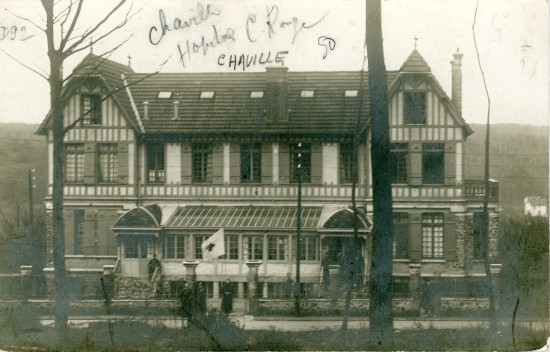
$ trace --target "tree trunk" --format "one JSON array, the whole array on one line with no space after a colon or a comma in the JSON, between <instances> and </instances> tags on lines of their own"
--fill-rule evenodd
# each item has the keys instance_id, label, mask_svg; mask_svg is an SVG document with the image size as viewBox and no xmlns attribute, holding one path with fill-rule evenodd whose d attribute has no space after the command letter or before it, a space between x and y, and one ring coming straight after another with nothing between
<instances>
[{"instance_id":1,"label":"tree trunk","mask_svg":"<svg viewBox=\"0 0 550 352\"><path fill-rule=\"evenodd\" d=\"M48 48L48 55L50 63L50 73L48 81L50 86L50 101L53 126L53 167L52 216L52 241L54 273L55 301L54 309L55 324L58 340L61 342L67 327L68 317L68 278L65 263L65 247L63 210L64 182L63 166L64 162L64 135L62 89L62 67L64 59L59 51L55 49L54 40L54 9L53 0L41 0L46 13L46 33Z\"/></svg>"},{"instance_id":2,"label":"tree trunk","mask_svg":"<svg viewBox=\"0 0 550 352\"><path fill-rule=\"evenodd\" d=\"M64 229L63 206L63 193L64 177L63 173L64 151L64 131L62 106L60 102L61 90L60 65L53 62L51 66L53 72L50 76L53 123L53 190L52 195L53 207L52 211L53 223L53 255L55 291L55 326L58 333L63 333L67 326L68 314L68 280L65 263L65 244Z\"/></svg>"},{"instance_id":3,"label":"tree trunk","mask_svg":"<svg viewBox=\"0 0 550 352\"><path fill-rule=\"evenodd\" d=\"M370 287L370 325L371 333L379 342L379 346L391 346L393 342L392 282L392 205L391 184L388 176L390 139L389 141L388 104L386 70L384 59L381 20L381 0L366 0L366 41L368 57L368 67L371 125L371 147L373 190L373 212L372 251Z\"/></svg>"}]
</instances>

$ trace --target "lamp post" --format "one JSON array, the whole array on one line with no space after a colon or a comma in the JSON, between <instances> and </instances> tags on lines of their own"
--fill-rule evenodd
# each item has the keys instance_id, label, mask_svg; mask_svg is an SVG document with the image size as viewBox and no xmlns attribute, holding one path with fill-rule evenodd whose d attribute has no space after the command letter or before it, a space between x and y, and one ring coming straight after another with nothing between
<instances>
[{"instance_id":1,"label":"lamp post","mask_svg":"<svg viewBox=\"0 0 550 352\"><path fill-rule=\"evenodd\" d=\"M302 143L298 143L298 149L296 171L298 184L297 207L297 222L296 245L296 272L295 295L295 311L297 316L300 316L301 291L300 274L301 246L301 222L302 182L302 169L301 165L302 159Z\"/></svg>"}]
</instances>

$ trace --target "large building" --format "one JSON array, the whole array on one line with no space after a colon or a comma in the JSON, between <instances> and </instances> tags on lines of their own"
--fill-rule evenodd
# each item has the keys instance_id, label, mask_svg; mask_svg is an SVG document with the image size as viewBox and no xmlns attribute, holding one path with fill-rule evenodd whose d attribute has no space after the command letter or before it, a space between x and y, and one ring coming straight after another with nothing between
<instances>
[{"instance_id":1,"label":"large building","mask_svg":"<svg viewBox=\"0 0 550 352\"><path fill-rule=\"evenodd\" d=\"M76 69L63 91L67 103L64 109L65 126L69 126L65 139L65 230L66 258L71 273L99 270L105 265L115 265L118 297L136 297L152 288L157 294L170 296L190 271L206 285L209 304L217 305L222 281L229 279L237 284L236 309L247 310L250 270L258 270L261 297L268 299L284 298L287 273L295 276L297 217L301 217L301 289L308 298L325 297L328 264L341 265L330 273L336 278L345 270L341 260L349 251L356 221L365 265L359 265L364 283L369 279L372 218L371 138L367 73L352 72L293 72L284 67L267 67L263 73L137 73L127 66L89 54ZM394 267L394 296L411 297L421 281L432 278L439 284L441 297L476 297L483 293L482 213L483 181L465 179L464 154L466 138L473 132L461 116L461 53L455 53L452 63L452 99L446 94L420 54L415 48L398 71L388 71L390 157L393 200ZM201 242L223 227L225 235L225 254L215 260L202 260ZM496 255L498 183L490 183L490 248L493 259ZM39 131L48 138L50 196L53 182L53 151L51 121L47 116ZM148 263L155 254L162 264L154 278L148 277ZM356 195L359 212L356 218L351 206L353 176L357 179ZM297 213L298 182L301 186L301 214ZM246 265L257 260L257 269ZM359 145L354 154L354 137ZM51 197L46 206L51 210Z\"/></svg>"}]
</instances>

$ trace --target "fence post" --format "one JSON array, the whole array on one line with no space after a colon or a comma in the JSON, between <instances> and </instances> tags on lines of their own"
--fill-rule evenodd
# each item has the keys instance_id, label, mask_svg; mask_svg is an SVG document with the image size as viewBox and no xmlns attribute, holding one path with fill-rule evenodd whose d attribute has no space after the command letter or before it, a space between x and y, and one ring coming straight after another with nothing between
<instances>
[{"instance_id":1,"label":"fence post","mask_svg":"<svg viewBox=\"0 0 550 352\"><path fill-rule=\"evenodd\" d=\"M20 286L19 288L21 292L21 296L24 300L28 300L31 296L31 280L32 266L30 265L24 265L20 266Z\"/></svg>"},{"instance_id":2,"label":"fence post","mask_svg":"<svg viewBox=\"0 0 550 352\"><path fill-rule=\"evenodd\" d=\"M103 276L102 274L103 284L104 296L106 305L110 305L114 296L114 275L115 265L103 265Z\"/></svg>"},{"instance_id":3,"label":"fence post","mask_svg":"<svg viewBox=\"0 0 550 352\"><path fill-rule=\"evenodd\" d=\"M409 283L409 289L412 300L411 309L419 313L420 315L421 309L420 311L421 291L420 289L421 285L421 280L420 276L421 272L421 267L422 265L418 263L409 264L409 276L410 274Z\"/></svg>"}]
</instances>

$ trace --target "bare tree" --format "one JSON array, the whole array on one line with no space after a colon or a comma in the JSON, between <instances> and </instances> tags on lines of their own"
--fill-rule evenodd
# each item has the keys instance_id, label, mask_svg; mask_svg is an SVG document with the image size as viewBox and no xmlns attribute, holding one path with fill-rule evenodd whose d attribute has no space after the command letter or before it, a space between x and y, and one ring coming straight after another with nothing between
<instances>
[{"instance_id":1,"label":"bare tree","mask_svg":"<svg viewBox=\"0 0 550 352\"><path fill-rule=\"evenodd\" d=\"M370 287L370 326L371 332L381 345L391 346L393 342L392 282L392 203L391 184L387 173L389 169L389 151L390 143L388 131L388 103L387 76L384 58L381 19L381 0L366 0L366 42L368 58L368 85L370 96L371 134L371 150L373 189L373 212L372 253Z\"/></svg>"},{"instance_id":2,"label":"bare tree","mask_svg":"<svg viewBox=\"0 0 550 352\"><path fill-rule=\"evenodd\" d=\"M481 73L487 100L486 131L484 146L485 155L484 160L484 191L483 206L482 237L482 242L484 266L486 277L486 288L489 301L489 309L490 327L492 331L496 331L495 301L493 291L491 267L490 238L490 226L488 205L489 203L489 195L490 177L489 173L490 127L490 119L491 101L486 81L484 72L479 53L475 29L478 7L479 3L477 0L473 19L472 28L473 39L479 68Z\"/></svg>"},{"instance_id":3,"label":"bare tree","mask_svg":"<svg viewBox=\"0 0 550 352\"><path fill-rule=\"evenodd\" d=\"M32 66L24 63L3 50L2 51L23 66L47 80L50 87L50 110L51 128L53 132L53 150L52 239L55 297L55 325L59 340L66 330L68 318L68 280L64 256L65 244L63 210L63 193L64 177L63 173L64 159L64 135L75 125L64 126L63 110L67 99L63 91L64 84L71 79L72 75L63 77L63 65L66 59L87 49L91 49L95 44L107 39L111 39L113 34L125 26L138 11L134 11L133 2L126 0L120 0L113 4L111 8L94 23L87 27L83 13L84 0L41 0L45 13L45 29L30 19L11 13L16 17L26 21L45 34L49 61L49 74L37 66ZM129 40L131 35L120 41L109 50L97 56L105 57L111 54ZM116 89L124 89L124 84ZM82 112L82 116L78 120L89 112Z\"/></svg>"}]
</instances>

